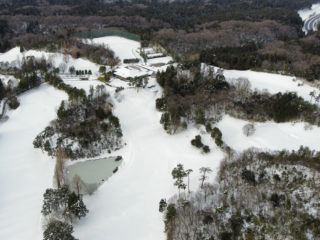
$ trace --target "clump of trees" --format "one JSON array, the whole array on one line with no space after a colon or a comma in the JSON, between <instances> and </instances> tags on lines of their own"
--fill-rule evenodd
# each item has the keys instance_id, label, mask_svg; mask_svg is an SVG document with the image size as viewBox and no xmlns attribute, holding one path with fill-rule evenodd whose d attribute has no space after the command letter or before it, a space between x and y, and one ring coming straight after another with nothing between
<instances>
[{"instance_id":1,"label":"clump of trees","mask_svg":"<svg viewBox=\"0 0 320 240\"><path fill-rule=\"evenodd\" d=\"M230 86L225 80L224 76L220 73L209 75L201 73L199 65L187 65L180 68L169 67L165 72L157 73L157 80L159 85L163 87L163 97L156 100L156 105L157 109L163 112L162 116L160 121L166 131L171 134L175 133L178 129L182 129L187 127L188 122L196 122L194 123L205 125L207 121L206 112L210 111L221 110L216 108L217 104L214 98L215 96L221 98L225 92L229 90Z\"/></svg>"},{"instance_id":2,"label":"clump of trees","mask_svg":"<svg viewBox=\"0 0 320 240\"><path fill-rule=\"evenodd\" d=\"M14 90L10 84L6 86L3 83L1 78L0 81L0 103L3 102L2 105L2 109L0 109L0 120L3 119L4 119L6 112L7 106L11 109L16 109L19 107L20 103L18 99Z\"/></svg>"},{"instance_id":3,"label":"clump of trees","mask_svg":"<svg viewBox=\"0 0 320 240\"><path fill-rule=\"evenodd\" d=\"M220 147L223 145L222 134L222 133L219 128L215 127L214 127L211 132L211 136L213 140L214 139L216 145Z\"/></svg>"},{"instance_id":4,"label":"clump of trees","mask_svg":"<svg viewBox=\"0 0 320 240\"><path fill-rule=\"evenodd\" d=\"M83 204L82 196L70 191L67 185L63 185L62 187L55 189L47 189L43 196L44 197L42 209L42 214L47 217L51 217L62 218L70 222L85 216L88 212L88 211L84 203Z\"/></svg>"},{"instance_id":5,"label":"clump of trees","mask_svg":"<svg viewBox=\"0 0 320 240\"><path fill-rule=\"evenodd\" d=\"M39 148L45 151L51 156L55 156L59 147L61 147L68 158L75 159L83 157L93 157L98 155L103 151L111 151L120 148L122 144L122 133L119 120L112 112L112 106L108 100L109 95L106 91L104 86L100 85L95 88L91 87L89 95L87 95L81 90L70 88L68 85L57 83L58 87L66 89L69 94L69 102L62 101L57 112L57 119L34 139L34 147ZM49 80L56 84L57 79L53 77Z\"/></svg>"},{"instance_id":6,"label":"clump of trees","mask_svg":"<svg viewBox=\"0 0 320 240\"><path fill-rule=\"evenodd\" d=\"M79 219L86 216L88 211L84 203L83 204L82 196L73 192L70 192L67 185L62 186L55 189L46 189L46 190L43 196L43 200L42 213L48 221L46 228L43 234L44 239L50 240L61 239L66 239L71 240L76 239L72 236L73 230L72 222L76 219Z\"/></svg>"},{"instance_id":7,"label":"clump of trees","mask_svg":"<svg viewBox=\"0 0 320 240\"><path fill-rule=\"evenodd\" d=\"M191 140L191 144L196 147L198 148L202 148L203 152L205 153L209 153L210 151L210 150L209 146L203 144L201 138L201 137L202 136L199 135L195 136L195 138Z\"/></svg>"}]
</instances>

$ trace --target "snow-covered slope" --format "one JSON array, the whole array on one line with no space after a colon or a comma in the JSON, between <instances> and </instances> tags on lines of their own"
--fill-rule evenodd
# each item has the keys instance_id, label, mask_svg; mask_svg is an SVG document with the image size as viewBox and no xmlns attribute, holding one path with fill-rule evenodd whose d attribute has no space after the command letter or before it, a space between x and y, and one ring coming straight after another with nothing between
<instances>
[{"instance_id":1,"label":"snow-covered slope","mask_svg":"<svg viewBox=\"0 0 320 240\"><path fill-rule=\"evenodd\" d=\"M239 78L244 78L248 79L251 84L252 90L256 89L261 91L266 90L273 94L280 92L284 93L289 91L292 92L296 92L298 96L300 96L307 101L311 101L310 92L314 91L316 95L320 95L320 90L316 88L311 86L307 83L305 83L301 80L299 80L292 76L262 72L258 72L250 70L243 71L237 70L228 70L224 69L223 73L227 81L231 83L235 80ZM215 70L219 69L215 67ZM314 104L314 98L312 102Z\"/></svg>"},{"instance_id":2,"label":"snow-covered slope","mask_svg":"<svg viewBox=\"0 0 320 240\"><path fill-rule=\"evenodd\" d=\"M53 87L43 84L38 88L31 90L19 97L20 107L16 110L8 113L9 121L0 124L0 211L0 239L21 240L31 240L42 239L41 218L42 196L46 188L52 186L52 178L54 161L45 154L38 150L34 149L32 143L36 135L46 127L48 123L56 117L56 109L59 105L61 100L67 98L66 94L53 88Z\"/></svg>"},{"instance_id":3,"label":"snow-covered slope","mask_svg":"<svg viewBox=\"0 0 320 240\"><path fill-rule=\"evenodd\" d=\"M22 61L23 57L28 58L26 57L33 56L37 59L43 58L47 60L52 62L53 66L59 68L61 73L65 72L65 73L69 72L69 67L74 66L78 70L91 70L93 74L98 73L99 68L100 66L88 60L80 58L76 59L72 58L70 55L66 55L59 53L50 53L45 51L33 50L29 50L21 53L19 47L15 47L5 53L0 53L0 62L8 62L10 65L19 67Z\"/></svg>"},{"instance_id":4,"label":"snow-covered slope","mask_svg":"<svg viewBox=\"0 0 320 240\"><path fill-rule=\"evenodd\" d=\"M139 54L137 52L138 48L140 48L140 42L135 41L120 37L114 36L109 36L105 37L95 38L91 40L86 40L86 42L90 44L103 45L113 50L120 59L121 61L124 59L137 58L141 58Z\"/></svg>"},{"instance_id":5,"label":"snow-covered slope","mask_svg":"<svg viewBox=\"0 0 320 240\"><path fill-rule=\"evenodd\" d=\"M277 123L273 122L255 123L256 132L251 136L245 136L242 131L243 126L249 123L249 122L233 118L229 116L225 116L218 124L219 129L223 132L223 141L227 143L232 148L237 151L242 151L252 147L259 148L265 150L280 150L284 149L293 150L298 150L300 146L307 146L315 150L320 151L320 146L317 138L320 136L320 128L313 125L311 130L305 130L306 123Z\"/></svg>"}]
</instances>

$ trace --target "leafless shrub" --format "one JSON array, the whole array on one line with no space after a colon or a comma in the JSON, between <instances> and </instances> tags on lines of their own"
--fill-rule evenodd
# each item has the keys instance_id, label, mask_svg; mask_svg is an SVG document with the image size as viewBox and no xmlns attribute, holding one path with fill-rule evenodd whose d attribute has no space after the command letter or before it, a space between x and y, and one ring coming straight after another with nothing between
<instances>
[{"instance_id":1,"label":"leafless shrub","mask_svg":"<svg viewBox=\"0 0 320 240\"><path fill-rule=\"evenodd\" d=\"M254 134L256 129L255 128L254 124L250 123L249 123L245 125L244 125L242 129L243 130L243 134L247 136L250 136Z\"/></svg>"}]
</instances>

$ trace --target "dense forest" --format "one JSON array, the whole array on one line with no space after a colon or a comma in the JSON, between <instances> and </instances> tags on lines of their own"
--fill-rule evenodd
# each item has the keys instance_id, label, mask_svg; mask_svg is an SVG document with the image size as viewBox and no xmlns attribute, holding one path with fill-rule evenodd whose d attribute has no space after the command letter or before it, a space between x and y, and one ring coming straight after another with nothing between
<instances>
[{"instance_id":1,"label":"dense forest","mask_svg":"<svg viewBox=\"0 0 320 240\"><path fill-rule=\"evenodd\" d=\"M62 46L73 48L81 48L80 43L70 45L70 40L76 32L100 29L117 29L135 33L141 36L142 42L145 46L150 42L159 42L178 59L199 59L199 52L203 51L200 57L201 60L205 59L207 63L214 63L221 67L227 67L241 69L256 68L274 71L282 71L313 80L319 77L319 51L310 46L319 45L319 36L315 33L305 37L301 30L303 24L297 12L298 9L310 7L314 0L281 1L277 0L268 0L262 1L252 0L244 1L234 0L224 1L220 0L204 1L174 1L170 3L165 1L102 1L94 0L72 1L47 1L29 0L13 1L5 0L0 2L0 51L4 51L15 45L24 44L28 47L46 47L57 49ZM212 51L217 52L216 58L209 58Z\"/></svg>"}]
</instances>

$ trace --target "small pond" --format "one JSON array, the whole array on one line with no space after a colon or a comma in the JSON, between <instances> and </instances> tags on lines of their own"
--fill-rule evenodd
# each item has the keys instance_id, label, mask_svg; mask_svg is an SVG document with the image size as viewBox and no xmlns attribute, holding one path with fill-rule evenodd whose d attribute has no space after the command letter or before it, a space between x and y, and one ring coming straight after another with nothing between
<instances>
[{"instance_id":1,"label":"small pond","mask_svg":"<svg viewBox=\"0 0 320 240\"><path fill-rule=\"evenodd\" d=\"M75 163L67 167L67 182L70 188L77 193L78 192L82 194L91 194L111 176L118 171L118 168L122 162L122 156L112 157L98 159Z\"/></svg>"}]
</instances>

